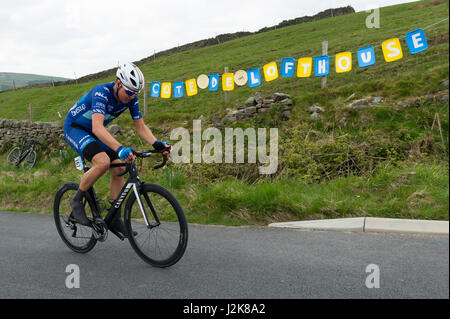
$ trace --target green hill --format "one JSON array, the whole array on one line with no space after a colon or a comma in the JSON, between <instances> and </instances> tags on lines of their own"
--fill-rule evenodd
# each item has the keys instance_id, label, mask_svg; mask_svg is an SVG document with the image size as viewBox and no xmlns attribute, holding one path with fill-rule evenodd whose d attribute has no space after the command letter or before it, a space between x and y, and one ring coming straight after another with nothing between
<instances>
[{"instance_id":1,"label":"green hill","mask_svg":"<svg viewBox=\"0 0 450 319\"><path fill-rule=\"evenodd\" d=\"M0 91L11 90L11 89L43 83L62 81L68 80L67 78L47 76L31 74L15 73L0 72Z\"/></svg>"},{"instance_id":2,"label":"green hill","mask_svg":"<svg viewBox=\"0 0 450 319\"><path fill-rule=\"evenodd\" d=\"M168 140L170 130L182 126L192 130L192 120L203 116L205 125L215 115L225 116L227 108L234 108L259 91L264 97L279 91L288 94L294 99L290 121L281 121L276 112L238 123L234 127L279 127L279 169L275 175L263 176L258 174L258 164L177 164L162 173L145 170L146 179L153 179L172 189L187 211L190 222L241 224L261 224L276 220L283 220L367 216L448 219L449 199L448 174L448 80L448 70L449 22L435 23L449 17L448 2L432 0L380 8L381 29L367 29L365 23L368 13L360 12L286 27L237 39L220 44L175 54L144 63L141 67L147 81L174 81L195 78L200 74L223 73L226 65L231 72L258 67L284 57L317 56L322 54L322 41L328 40L330 56L343 51L353 51L369 45L375 46L377 64L361 70L355 62L351 73L336 74L332 57L326 88L321 89L321 78L280 78L256 88L238 87L230 94L231 104L225 105L223 92L200 91L197 96L166 100L149 98L149 113L144 119L159 139ZM0 209L34 209L34 198L42 198L37 206L50 212L52 195L63 181L79 179L79 173L72 167L71 152L55 152L43 150L45 155L31 175L24 171L14 171L5 164L1 166ZM57 112L64 114L80 97L97 83L112 81L115 77L108 77L97 81L73 85L0 93L0 117L26 119L30 102L37 109L35 121L61 121ZM418 28L424 28L430 49L416 55L410 55L403 37L404 59L391 63L384 62L380 46L383 40L401 36ZM361 108L349 106L354 100L382 96L382 103ZM118 138L123 144L146 148L138 137L128 133ZM127 130L132 129L132 120L126 114L115 122ZM308 108L317 104L325 110L318 118L312 118ZM104 177L97 183L101 193L106 197L109 179ZM441 133L436 123L437 116L441 124ZM32 176L46 176L38 180Z\"/></svg>"}]
</instances>

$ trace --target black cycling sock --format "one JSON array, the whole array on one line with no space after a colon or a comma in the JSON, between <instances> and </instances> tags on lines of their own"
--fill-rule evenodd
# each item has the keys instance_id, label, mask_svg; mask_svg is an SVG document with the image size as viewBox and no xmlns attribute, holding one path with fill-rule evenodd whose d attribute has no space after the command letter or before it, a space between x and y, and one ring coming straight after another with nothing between
<instances>
[{"instance_id":1,"label":"black cycling sock","mask_svg":"<svg viewBox=\"0 0 450 319\"><path fill-rule=\"evenodd\" d=\"M80 190L79 188L77 192L74 196L73 199L77 201L82 201L83 197L85 196L85 192Z\"/></svg>"}]
</instances>

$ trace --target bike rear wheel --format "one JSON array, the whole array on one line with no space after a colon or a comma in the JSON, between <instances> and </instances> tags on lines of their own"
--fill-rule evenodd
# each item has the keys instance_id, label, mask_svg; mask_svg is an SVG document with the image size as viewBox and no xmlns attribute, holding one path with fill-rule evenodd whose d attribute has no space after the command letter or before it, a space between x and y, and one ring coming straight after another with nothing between
<instances>
[{"instance_id":1,"label":"bike rear wheel","mask_svg":"<svg viewBox=\"0 0 450 319\"><path fill-rule=\"evenodd\" d=\"M74 196L78 189L78 184L74 183L65 183L58 191L55 196L54 203L54 218L57 230L64 243L72 250L78 253L86 253L93 249L97 242L93 234L91 227L82 225L76 223L71 215L72 210L70 204L70 199ZM94 205L89 197L85 197L83 201L87 217L91 219L93 218Z\"/></svg>"},{"instance_id":2,"label":"bike rear wheel","mask_svg":"<svg viewBox=\"0 0 450 319\"><path fill-rule=\"evenodd\" d=\"M131 245L138 255L146 262L153 266L162 268L172 266L180 260L184 253L187 245L188 237L188 227L184 212L181 206L174 196L166 189L160 185L152 184L142 184L140 191L140 198L150 226L147 225L134 191L130 196L126 204L124 218L129 235L137 231L137 235L128 236Z\"/></svg>"},{"instance_id":3,"label":"bike rear wheel","mask_svg":"<svg viewBox=\"0 0 450 319\"><path fill-rule=\"evenodd\" d=\"M21 152L19 147L14 147L10 152L7 157L7 161L15 165L17 160L20 158Z\"/></svg>"}]
</instances>

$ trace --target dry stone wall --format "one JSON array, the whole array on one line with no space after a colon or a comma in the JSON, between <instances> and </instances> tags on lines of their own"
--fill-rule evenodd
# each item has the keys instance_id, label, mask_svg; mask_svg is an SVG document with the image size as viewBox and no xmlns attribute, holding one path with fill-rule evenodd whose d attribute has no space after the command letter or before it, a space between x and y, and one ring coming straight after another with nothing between
<instances>
[{"instance_id":1,"label":"dry stone wall","mask_svg":"<svg viewBox=\"0 0 450 319\"><path fill-rule=\"evenodd\" d=\"M20 139L23 137L37 141L45 145L45 147L60 149L64 148L67 144L65 141L61 124L57 122L33 122L25 120L4 119L0 119L0 146L7 142L12 143L20 143Z\"/></svg>"}]
</instances>

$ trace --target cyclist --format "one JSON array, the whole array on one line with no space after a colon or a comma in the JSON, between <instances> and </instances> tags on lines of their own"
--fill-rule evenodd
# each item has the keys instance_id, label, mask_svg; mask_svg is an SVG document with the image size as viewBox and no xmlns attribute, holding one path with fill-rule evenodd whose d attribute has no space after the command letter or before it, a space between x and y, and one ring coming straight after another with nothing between
<instances>
[{"instance_id":1,"label":"cyclist","mask_svg":"<svg viewBox=\"0 0 450 319\"><path fill-rule=\"evenodd\" d=\"M144 76L138 67L131 63L123 63L117 70L116 74L117 78L114 82L96 85L91 91L83 96L69 111L66 117L64 127L64 136L69 145L80 155L92 163L92 168L83 175L77 192L71 200L72 216L78 223L88 226L92 224L87 217L82 200L85 193L97 180L110 169L110 195L114 200L118 195L124 184L124 176L116 176L124 169L120 167L110 168L110 163L118 163L122 160L129 162L135 159L131 149L121 144L109 133L105 127L127 109L129 109L136 131L141 138L158 150L170 148L168 152L163 153L167 155L172 149L169 143L158 141L144 122L139 107L137 95L144 86ZM126 228L119 213L109 227L127 237Z\"/></svg>"}]
</instances>

